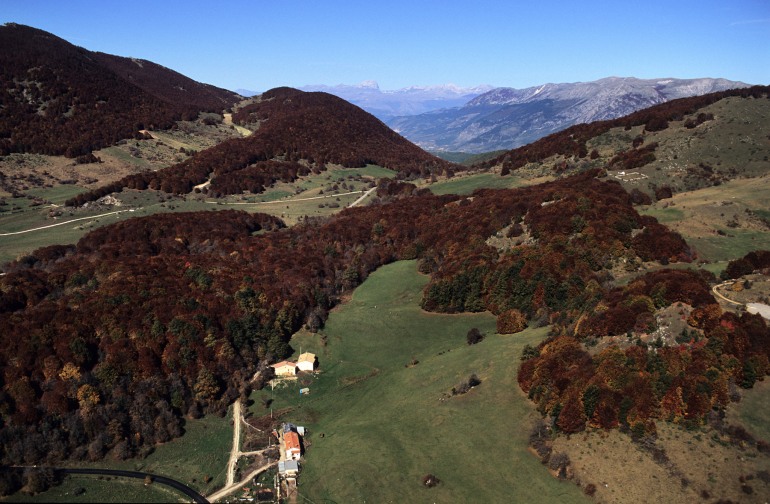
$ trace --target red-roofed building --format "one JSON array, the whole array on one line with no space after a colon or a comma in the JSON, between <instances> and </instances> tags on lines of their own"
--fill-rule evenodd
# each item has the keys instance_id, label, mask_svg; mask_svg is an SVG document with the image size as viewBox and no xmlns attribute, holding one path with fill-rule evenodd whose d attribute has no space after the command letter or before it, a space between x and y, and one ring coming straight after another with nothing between
<instances>
[{"instance_id":1,"label":"red-roofed building","mask_svg":"<svg viewBox=\"0 0 770 504\"><path fill-rule=\"evenodd\" d=\"M297 371L297 364L293 362L287 361L282 361L272 365L275 371L275 376L292 376L296 375Z\"/></svg>"},{"instance_id":2,"label":"red-roofed building","mask_svg":"<svg viewBox=\"0 0 770 504\"><path fill-rule=\"evenodd\" d=\"M286 459L291 460L299 460L301 454L301 450L299 437L298 433L293 431L284 432L284 447L285 451Z\"/></svg>"}]
</instances>

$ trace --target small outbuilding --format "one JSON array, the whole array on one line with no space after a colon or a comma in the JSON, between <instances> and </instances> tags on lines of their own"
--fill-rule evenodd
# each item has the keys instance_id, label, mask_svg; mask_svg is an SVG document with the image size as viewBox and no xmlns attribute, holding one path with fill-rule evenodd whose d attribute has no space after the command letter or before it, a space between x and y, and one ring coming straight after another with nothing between
<instances>
[{"instance_id":1,"label":"small outbuilding","mask_svg":"<svg viewBox=\"0 0 770 504\"><path fill-rule=\"evenodd\" d=\"M307 371L311 372L315 370L317 361L316 355L312 353L307 352L300 355L297 362L297 366L300 371Z\"/></svg>"},{"instance_id":2,"label":"small outbuilding","mask_svg":"<svg viewBox=\"0 0 770 504\"><path fill-rule=\"evenodd\" d=\"M296 477L299 472L299 465L298 461L294 460L287 460L283 461L279 461L278 468L280 475L284 477Z\"/></svg>"}]
</instances>

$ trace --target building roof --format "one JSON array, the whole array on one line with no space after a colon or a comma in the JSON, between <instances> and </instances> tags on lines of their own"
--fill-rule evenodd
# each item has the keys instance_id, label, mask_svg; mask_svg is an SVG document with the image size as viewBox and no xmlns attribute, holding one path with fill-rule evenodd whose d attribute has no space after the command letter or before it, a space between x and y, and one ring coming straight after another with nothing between
<instances>
[{"instance_id":1,"label":"building roof","mask_svg":"<svg viewBox=\"0 0 770 504\"><path fill-rule=\"evenodd\" d=\"M289 459L284 461L279 461L279 472L283 473L291 471L295 472L299 472L299 461Z\"/></svg>"},{"instance_id":2,"label":"building roof","mask_svg":"<svg viewBox=\"0 0 770 504\"><path fill-rule=\"evenodd\" d=\"M296 363L289 361L282 361L275 364L272 364L271 367L278 369L278 368L283 367L296 367Z\"/></svg>"},{"instance_id":3,"label":"building roof","mask_svg":"<svg viewBox=\"0 0 770 504\"><path fill-rule=\"evenodd\" d=\"M300 451L300 445L299 436L297 432L291 431L287 433L284 433L284 441L286 451L295 449Z\"/></svg>"},{"instance_id":4,"label":"building roof","mask_svg":"<svg viewBox=\"0 0 770 504\"><path fill-rule=\"evenodd\" d=\"M316 359L316 355L312 353L307 352L302 354L301 354L298 359L298 363L303 362L307 362L314 363Z\"/></svg>"}]
</instances>

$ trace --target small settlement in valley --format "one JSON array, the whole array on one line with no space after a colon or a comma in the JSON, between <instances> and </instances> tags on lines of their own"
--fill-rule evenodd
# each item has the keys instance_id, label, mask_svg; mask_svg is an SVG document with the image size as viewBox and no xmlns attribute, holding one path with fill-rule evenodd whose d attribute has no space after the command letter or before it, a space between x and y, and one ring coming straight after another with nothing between
<instances>
[{"instance_id":1,"label":"small settlement in valley","mask_svg":"<svg viewBox=\"0 0 770 504\"><path fill-rule=\"evenodd\" d=\"M292 423L287 422L282 425L280 431L274 430L272 434L277 438L281 447L278 468L280 480L280 490L282 494L287 496L296 491L296 481L300 471L300 461L303 454L303 439L306 432L304 426L298 426ZM317 359L315 354L306 352L301 354L296 361L282 361L272 365L275 373L274 381L281 382L288 380L296 380L300 373L311 373L317 370ZM300 393L309 393L309 389L300 389Z\"/></svg>"}]
</instances>

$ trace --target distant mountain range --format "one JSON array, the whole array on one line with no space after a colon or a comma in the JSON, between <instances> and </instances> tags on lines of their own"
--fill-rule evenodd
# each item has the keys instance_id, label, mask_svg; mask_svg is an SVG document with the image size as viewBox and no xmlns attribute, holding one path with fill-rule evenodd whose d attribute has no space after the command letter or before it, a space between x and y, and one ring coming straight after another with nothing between
<instances>
[{"instance_id":1,"label":"distant mountain range","mask_svg":"<svg viewBox=\"0 0 770 504\"><path fill-rule=\"evenodd\" d=\"M576 124L621 117L636 111L674 99L749 86L745 83L720 79L705 78L697 79L645 79L610 77L591 82L548 84L524 89L496 88L478 96L461 106L395 118L386 121L389 126L413 142L427 150L477 153L516 148Z\"/></svg>"},{"instance_id":2,"label":"distant mountain range","mask_svg":"<svg viewBox=\"0 0 770 504\"><path fill-rule=\"evenodd\" d=\"M396 117L422 114L436 110L457 107L464 105L473 99L496 88L490 85L483 85L467 88L457 86L453 84L426 86L412 86L396 90L381 90L377 82L373 81L365 81L355 85L309 85L298 88L304 91L322 91L339 97L362 108L379 119L386 122ZM236 92L243 96L251 96L259 93L239 88Z\"/></svg>"}]
</instances>

